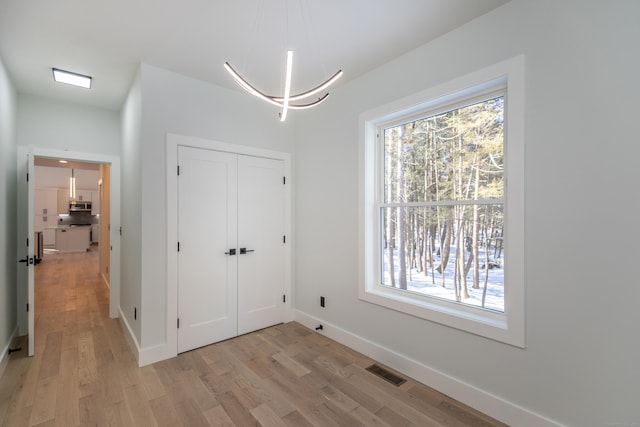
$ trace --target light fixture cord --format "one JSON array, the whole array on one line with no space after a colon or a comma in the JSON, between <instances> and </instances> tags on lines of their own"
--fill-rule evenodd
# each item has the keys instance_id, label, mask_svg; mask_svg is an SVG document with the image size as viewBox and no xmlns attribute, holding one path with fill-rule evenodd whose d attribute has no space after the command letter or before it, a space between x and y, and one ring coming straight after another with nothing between
<instances>
[{"instance_id":1,"label":"light fixture cord","mask_svg":"<svg viewBox=\"0 0 640 427\"><path fill-rule=\"evenodd\" d=\"M303 19L303 23L307 39L307 43L311 50L317 52L319 57L323 58L322 61L323 75L326 79L328 75L324 58L325 57L324 52L318 52L314 45L313 34L315 30L314 28L311 11L311 6L309 0L304 1L306 8L306 14L301 0L301 14Z\"/></svg>"},{"instance_id":2,"label":"light fixture cord","mask_svg":"<svg viewBox=\"0 0 640 427\"><path fill-rule=\"evenodd\" d=\"M251 56L254 45L258 39L259 28L262 18L264 10L264 0L258 0L258 7L252 28L252 34L250 42L247 44L246 57L242 59L242 65L240 69L243 74L248 72L247 58L250 58Z\"/></svg>"},{"instance_id":3,"label":"light fixture cord","mask_svg":"<svg viewBox=\"0 0 640 427\"><path fill-rule=\"evenodd\" d=\"M291 49L289 37L289 4L288 0L284 0L285 15L284 32L283 36L284 42L283 41L284 48L282 51L284 55L284 62L282 59L280 62L281 73L280 84L280 93L283 93L285 89L286 69L286 65L287 53L289 49Z\"/></svg>"}]
</instances>

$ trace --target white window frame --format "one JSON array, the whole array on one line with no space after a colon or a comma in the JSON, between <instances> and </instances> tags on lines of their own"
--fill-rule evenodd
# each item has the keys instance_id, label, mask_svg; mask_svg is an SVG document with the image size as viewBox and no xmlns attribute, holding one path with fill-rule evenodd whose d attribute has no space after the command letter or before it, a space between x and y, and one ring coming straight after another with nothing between
<instances>
[{"instance_id":1,"label":"white window frame","mask_svg":"<svg viewBox=\"0 0 640 427\"><path fill-rule=\"evenodd\" d=\"M524 301L525 294L524 269L524 56L518 56L364 113L360 114L360 199L359 296L361 300L512 345L524 348ZM418 295L381 284L381 243L379 209L382 198L381 181L378 174L383 172L383 148L377 137L377 128L391 122L429 116L450 106L500 90L505 90L504 128L505 180L504 213L505 217L505 276L504 313L497 312L424 295Z\"/></svg>"}]
</instances>

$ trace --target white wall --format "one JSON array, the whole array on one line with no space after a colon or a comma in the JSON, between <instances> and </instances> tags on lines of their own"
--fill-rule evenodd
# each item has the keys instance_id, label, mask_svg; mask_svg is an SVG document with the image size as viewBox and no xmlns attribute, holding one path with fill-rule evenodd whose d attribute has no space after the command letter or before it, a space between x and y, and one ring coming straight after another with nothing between
<instances>
[{"instance_id":1,"label":"white wall","mask_svg":"<svg viewBox=\"0 0 640 427\"><path fill-rule=\"evenodd\" d=\"M136 341L136 346L140 348L141 333L139 316L134 316L134 310L139 310L141 306L141 259L142 255L141 242L142 215L141 172L142 167L141 150L141 140L142 100L140 76L138 71L133 82L121 112L122 140L122 205L121 217L122 223L121 250L121 281L120 314L132 332Z\"/></svg>"},{"instance_id":2,"label":"white wall","mask_svg":"<svg viewBox=\"0 0 640 427\"><path fill-rule=\"evenodd\" d=\"M140 345L143 351L157 349L167 345L167 327L175 327L175 319L167 319L166 269L161 267L165 265L167 256L166 181L166 133L198 137L218 141L291 153L293 144L291 125L279 122L276 109L243 93L226 89L142 63L141 70L141 138L139 142L140 158L140 181L133 180L133 188L140 184L139 197L142 202L140 236L136 234L133 239L141 238L139 251L132 255L134 260L141 255L141 298L137 320L142 322ZM123 244L127 241L133 253L138 250L127 234L133 232L124 227ZM130 302L123 300L123 309L131 311ZM123 151L123 164L129 161L128 154ZM123 281L129 280L123 271Z\"/></svg>"},{"instance_id":3,"label":"white wall","mask_svg":"<svg viewBox=\"0 0 640 427\"><path fill-rule=\"evenodd\" d=\"M120 156L120 137L119 114L115 111L100 108L74 104L32 95L21 93L18 98L18 144L25 146L31 144L37 147L82 152L97 153Z\"/></svg>"},{"instance_id":4,"label":"white wall","mask_svg":"<svg viewBox=\"0 0 640 427\"><path fill-rule=\"evenodd\" d=\"M16 179L17 174L16 167L16 92L0 58L0 235L2 239L0 246L0 353L0 376L4 366L3 362L12 336L17 326L17 313L16 309L17 295L17 277L18 257L16 249L16 194L17 190Z\"/></svg>"},{"instance_id":5,"label":"white wall","mask_svg":"<svg viewBox=\"0 0 640 427\"><path fill-rule=\"evenodd\" d=\"M640 323L637 317L640 294L637 243L640 237L637 224L640 145L637 138L640 62L638 53L640 4L636 1L516 0L334 91L326 107L300 116L296 129L296 276L296 307L302 316L322 321L397 355L394 362L411 361L423 365L425 371L436 372L555 421L577 426L634 425L640 422L640 370L636 362L640 351ZM358 300L358 114L519 54L525 54L526 176L526 349L520 349L416 318ZM319 308L319 295L326 296L326 309ZM511 424L524 425L522 421L510 419Z\"/></svg>"}]
</instances>

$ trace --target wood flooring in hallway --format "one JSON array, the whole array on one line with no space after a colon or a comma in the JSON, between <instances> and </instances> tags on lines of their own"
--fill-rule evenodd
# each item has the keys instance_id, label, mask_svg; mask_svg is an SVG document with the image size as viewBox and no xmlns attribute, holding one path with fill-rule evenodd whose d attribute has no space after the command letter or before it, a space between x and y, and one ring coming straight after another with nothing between
<instances>
[{"instance_id":1,"label":"wood flooring in hallway","mask_svg":"<svg viewBox=\"0 0 640 427\"><path fill-rule=\"evenodd\" d=\"M365 370L374 361L294 322L269 328L182 354L175 358L139 368L128 348L118 321L108 317L108 290L98 276L97 250L85 253L46 255L44 261L36 267L36 345L34 358L26 357L26 340L21 338L22 351L11 355L0 384L0 425L13 427L26 426L266 426L498 426L502 424L409 378L398 388Z\"/></svg>"}]
</instances>

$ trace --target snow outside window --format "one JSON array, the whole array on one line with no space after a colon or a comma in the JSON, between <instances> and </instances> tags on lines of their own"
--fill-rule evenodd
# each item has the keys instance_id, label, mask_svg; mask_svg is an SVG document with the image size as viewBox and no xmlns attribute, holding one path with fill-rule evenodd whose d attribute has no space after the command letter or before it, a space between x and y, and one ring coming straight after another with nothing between
<instances>
[{"instance_id":1,"label":"snow outside window","mask_svg":"<svg viewBox=\"0 0 640 427\"><path fill-rule=\"evenodd\" d=\"M361 201L363 209L362 222L360 299L520 347L524 347L523 188L523 62L520 56L362 115L361 158Z\"/></svg>"}]
</instances>

